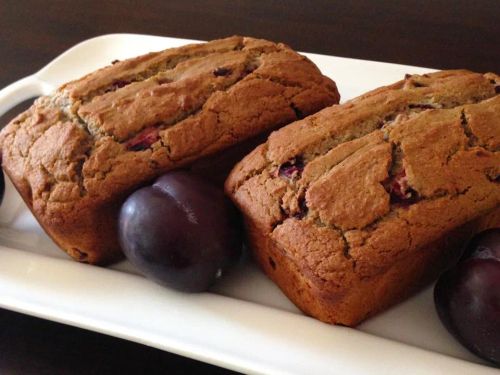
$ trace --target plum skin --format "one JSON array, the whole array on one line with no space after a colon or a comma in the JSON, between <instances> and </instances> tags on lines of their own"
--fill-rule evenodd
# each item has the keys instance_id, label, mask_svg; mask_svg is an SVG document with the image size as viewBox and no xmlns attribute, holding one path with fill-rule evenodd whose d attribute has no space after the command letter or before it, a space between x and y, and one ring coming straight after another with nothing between
<instances>
[{"instance_id":1,"label":"plum skin","mask_svg":"<svg viewBox=\"0 0 500 375\"><path fill-rule=\"evenodd\" d=\"M435 286L434 293L435 306L439 317L449 332L468 349L477 355L498 365L500 364L500 244L500 229L496 228L483 232L477 236L469 243L462 259L456 266L451 268L442 275Z\"/></svg>"},{"instance_id":2,"label":"plum skin","mask_svg":"<svg viewBox=\"0 0 500 375\"><path fill-rule=\"evenodd\" d=\"M239 258L242 246L240 218L236 210L220 190L203 179L184 171L174 171L161 176L153 185L144 187L132 193L122 206L119 219L119 237L121 246L127 258L147 277L165 286L186 292L201 292L206 290Z\"/></svg>"},{"instance_id":3,"label":"plum skin","mask_svg":"<svg viewBox=\"0 0 500 375\"><path fill-rule=\"evenodd\" d=\"M4 179L3 170L1 170L0 173L0 204L2 203L5 189L5 183Z\"/></svg>"}]
</instances>

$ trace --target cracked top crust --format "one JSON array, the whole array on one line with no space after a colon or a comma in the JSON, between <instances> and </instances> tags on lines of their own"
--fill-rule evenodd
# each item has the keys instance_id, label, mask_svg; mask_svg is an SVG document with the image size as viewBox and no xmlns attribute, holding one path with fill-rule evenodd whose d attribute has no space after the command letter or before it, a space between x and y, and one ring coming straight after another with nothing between
<instances>
[{"instance_id":1,"label":"cracked top crust","mask_svg":"<svg viewBox=\"0 0 500 375\"><path fill-rule=\"evenodd\" d=\"M77 258L94 263L105 258L102 253L111 252L94 241L84 249L66 236L64 230L74 236L86 235L93 236L92 229L73 231L85 217L89 218L105 205L114 204L132 190L170 169L184 165L256 135L295 120L339 101L339 96L334 82L322 75L314 64L285 45L252 38L234 37L152 53L113 64L60 87L53 95L39 98L29 110L19 115L0 133L3 167L42 225L58 244ZM116 235L112 232L106 246L116 253Z\"/></svg>"},{"instance_id":2,"label":"cracked top crust","mask_svg":"<svg viewBox=\"0 0 500 375\"><path fill-rule=\"evenodd\" d=\"M325 296L347 289L356 282L381 274L393 264L453 229L500 206L500 77L491 73L483 75L467 71L443 71L431 74L407 76L403 81L373 91L340 105L330 107L272 133L267 141L236 165L226 182L226 190L245 215L247 221L260 237L272 242L308 281L309 286L318 290ZM265 251L257 246L255 252Z\"/></svg>"}]
</instances>

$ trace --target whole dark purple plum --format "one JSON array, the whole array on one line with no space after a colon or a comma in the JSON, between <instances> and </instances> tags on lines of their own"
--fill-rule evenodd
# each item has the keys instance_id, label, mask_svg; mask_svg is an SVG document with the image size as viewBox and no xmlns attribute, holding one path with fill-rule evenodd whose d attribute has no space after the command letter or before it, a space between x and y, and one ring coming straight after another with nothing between
<instances>
[{"instance_id":1,"label":"whole dark purple plum","mask_svg":"<svg viewBox=\"0 0 500 375\"><path fill-rule=\"evenodd\" d=\"M173 171L158 178L152 185L137 190L125 201L121 209L119 220L119 235L122 248L127 258L142 272L148 277L163 285L182 291L193 292L206 291L240 256L242 244L240 220L235 208L218 188L199 177L184 171Z\"/></svg>"},{"instance_id":2,"label":"whole dark purple plum","mask_svg":"<svg viewBox=\"0 0 500 375\"><path fill-rule=\"evenodd\" d=\"M442 275L435 286L434 297L437 311L441 320L448 330L466 347L479 356L500 365L500 228L494 228L483 232L474 237L468 245L461 261Z\"/></svg>"}]
</instances>

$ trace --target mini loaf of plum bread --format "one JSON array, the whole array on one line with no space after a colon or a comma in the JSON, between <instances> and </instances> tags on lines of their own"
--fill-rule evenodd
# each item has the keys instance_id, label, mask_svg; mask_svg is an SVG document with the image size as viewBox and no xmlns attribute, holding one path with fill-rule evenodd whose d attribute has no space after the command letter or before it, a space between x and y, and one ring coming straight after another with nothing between
<instances>
[{"instance_id":1,"label":"mini loaf of plum bread","mask_svg":"<svg viewBox=\"0 0 500 375\"><path fill-rule=\"evenodd\" d=\"M117 215L124 198L136 188L169 170L183 166L249 138L278 127L338 102L339 96L335 83L321 74L314 64L285 45L257 39L236 36L229 38L162 51L115 63L61 87L52 95L39 98L31 108L14 119L0 134L0 145L4 169L42 226L58 245L76 260L100 264L118 259L121 253L117 239Z\"/></svg>"},{"instance_id":2,"label":"mini loaf of plum bread","mask_svg":"<svg viewBox=\"0 0 500 375\"><path fill-rule=\"evenodd\" d=\"M459 252L462 243L480 227L500 225L500 112L499 77L494 74L481 75L467 71L444 71L430 74L408 76L402 81L373 91L340 105L330 107L272 133L266 142L258 147L235 167L226 182L226 191L244 214L250 243L256 258L269 276L300 309L322 321L352 326L406 296L432 277Z\"/></svg>"}]
</instances>

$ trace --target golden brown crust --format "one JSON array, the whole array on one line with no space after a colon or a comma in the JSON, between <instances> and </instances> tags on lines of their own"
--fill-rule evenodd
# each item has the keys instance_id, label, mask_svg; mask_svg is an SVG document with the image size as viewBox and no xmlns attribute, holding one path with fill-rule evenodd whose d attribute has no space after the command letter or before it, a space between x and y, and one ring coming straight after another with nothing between
<instances>
[{"instance_id":1,"label":"golden brown crust","mask_svg":"<svg viewBox=\"0 0 500 375\"><path fill-rule=\"evenodd\" d=\"M235 36L230 38L153 53L116 63L63 86L51 96L39 98L30 109L13 120L0 134L4 169L48 234L75 259L92 263L106 263L120 256L116 235L116 216L121 202L128 193L168 170L184 165L338 102L339 96L334 82L322 75L314 64L284 45L256 39Z\"/></svg>"},{"instance_id":2,"label":"golden brown crust","mask_svg":"<svg viewBox=\"0 0 500 375\"><path fill-rule=\"evenodd\" d=\"M497 93L500 79L494 74L483 75L465 71L446 71L420 76L408 76L404 80L368 93L339 106L333 106L272 133L267 142L258 147L235 167L226 182L226 191L244 213L253 250L264 269L296 304L307 313L327 322L352 325L393 303L435 274L449 257L447 252L476 231L476 225L468 224L500 206L500 97ZM487 224L500 225L498 214Z\"/></svg>"}]
</instances>

